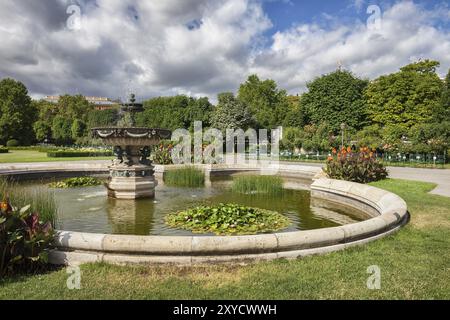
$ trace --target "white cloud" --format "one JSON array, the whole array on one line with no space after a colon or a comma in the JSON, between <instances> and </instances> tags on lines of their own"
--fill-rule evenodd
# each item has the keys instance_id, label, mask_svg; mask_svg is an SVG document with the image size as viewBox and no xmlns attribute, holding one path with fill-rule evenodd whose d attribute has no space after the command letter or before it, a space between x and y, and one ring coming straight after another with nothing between
<instances>
[{"instance_id":1,"label":"white cloud","mask_svg":"<svg viewBox=\"0 0 450 320\"><path fill-rule=\"evenodd\" d=\"M410 1L400 2L383 12L382 29L376 32L368 30L364 22L343 23L337 18L330 28L315 24L300 24L288 30L275 33L271 39L265 39L265 33L273 25L257 0L175 0L159 1L111 0L83 1L82 23L80 31L70 31L66 25L67 17L66 8L73 1L65 0L38 1L32 0L0 0L0 37L2 44L0 51L0 77L13 77L24 82L34 95L80 92L87 95L125 96L131 85L140 97L164 94L189 93L193 95L209 95L212 99L220 91L233 90L251 73L257 73L264 77L273 78L292 93L296 93L304 88L306 82L321 74L334 70L339 61L347 68L359 75L372 78L384 73L394 71L415 57L431 58L441 61L443 74L450 66L450 33L433 26L436 19L443 19L442 11L425 11ZM195 20L195 28L187 28Z\"/></svg>"}]
</instances>

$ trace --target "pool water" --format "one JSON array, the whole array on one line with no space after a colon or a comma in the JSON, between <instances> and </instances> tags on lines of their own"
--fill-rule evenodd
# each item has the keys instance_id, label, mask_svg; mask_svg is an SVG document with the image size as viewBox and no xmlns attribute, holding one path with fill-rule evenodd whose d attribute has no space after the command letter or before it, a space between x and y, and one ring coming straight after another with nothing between
<instances>
[{"instance_id":1,"label":"pool water","mask_svg":"<svg viewBox=\"0 0 450 320\"><path fill-rule=\"evenodd\" d=\"M242 194L234 193L229 189L230 181L222 180L212 181L211 186L200 188L179 188L162 185L157 187L155 199L121 200L108 198L105 187L101 186L63 189L53 189L47 187L49 191L54 193L59 210L58 217L58 229L83 232L118 234L147 235L193 235L190 231L173 228L165 224L165 214L205 204L232 203L272 210L282 213L291 220L291 225L279 232L325 228L361 221L361 217L347 210L333 208L333 205L322 201L312 201L309 190L302 190L284 189L283 193L278 195L258 194ZM36 187L38 183L29 183L28 187ZM40 186L49 184L41 181Z\"/></svg>"}]
</instances>

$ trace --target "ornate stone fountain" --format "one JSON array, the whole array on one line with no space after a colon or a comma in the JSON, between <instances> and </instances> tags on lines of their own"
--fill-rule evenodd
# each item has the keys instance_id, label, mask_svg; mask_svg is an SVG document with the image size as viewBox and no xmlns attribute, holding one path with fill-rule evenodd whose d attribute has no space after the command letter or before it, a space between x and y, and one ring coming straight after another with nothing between
<instances>
[{"instance_id":1,"label":"ornate stone fountain","mask_svg":"<svg viewBox=\"0 0 450 320\"><path fill-rule=\"evenodd\" d=\"M134 94L132 94L129 103L125 103L121 105L120 113L121 119L116 127L92 128L93 136L102 139L105 144L113 146L116 158L110 167L110 176L106 186L108 190L108 196L119 199L153 198L155 194L155 188L157 185L157 181L154 176L154 167L149 157L151 153L151 146L158 144L161 139L170 139L172 131L164 129L148 128L135 127L135 113L144 111L141 103L136 103Z\"/></svg>"}]
</instances>

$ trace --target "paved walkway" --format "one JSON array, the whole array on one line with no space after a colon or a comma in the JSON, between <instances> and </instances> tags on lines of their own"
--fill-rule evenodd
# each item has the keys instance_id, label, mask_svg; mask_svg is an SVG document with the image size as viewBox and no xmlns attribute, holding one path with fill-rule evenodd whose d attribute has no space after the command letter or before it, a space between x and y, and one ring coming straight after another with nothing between
<instances>
[{"instance_id":1,"label":"paved walkway","mask_svg":"<svg viewBox=\"0 0 450 320\"><path fill-rule=\"evenodd\" d=\"M450 169L436 169L418 168L396 167L388 167L389 176L393 178L429 182L436 183L438 186L429 193L450 197ZM37 170L47 168L68 169L81 167L86 168L99 169L111 164L111 160L93 160L91 161L76 161L33 163L6 163L0 164L0 174L12 171L12 170L27 171ZM320 167L323 165L319 163L284 162L282 164L302 164L310 166Z\"/></svg>"},{"instance_id":2,"label":"paved walkway","mask_svg":"<svg viewBox=\"0 0 450 320\"><path fill-rule=\"evenodd\" d=\"M438 169L420 168L398 167L387 167L389 173L389 177L399 179L419 181L435 183L438 186L429 193L450 197L450 169ZM321 167L324 165L320 163L301 163L306 165L313 166ZM298 164L301 162L287 162L290 164Z\"/></svg>"}]
</instances>

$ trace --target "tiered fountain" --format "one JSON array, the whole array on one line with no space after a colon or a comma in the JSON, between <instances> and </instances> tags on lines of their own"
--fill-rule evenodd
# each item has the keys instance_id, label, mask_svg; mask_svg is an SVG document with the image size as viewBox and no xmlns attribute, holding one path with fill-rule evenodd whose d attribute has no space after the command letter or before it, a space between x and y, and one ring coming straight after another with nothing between
<instances>
[{"instance_id":1,"label":"tiered fountain","mask_svg":"<svg viewBox=\"0 0 450 320\"><path fill-rule=\"evenodd\" d=\"M135 94L131 94L130 102L122 104L120 110L120 119L116 127L110 127L96 128L92 129L94 137L97 137L103 140L105 144L113 146L116 158L110 167L110 176L106 186L108 190L108 196L119 199L153 198L155 194L155 188L157 185L157 181L154 176L154 166L149 158L151 151L151 146L158 144L161 139L169 139L172 131L164 129L135 127L135 114L143 111L143 107L141 103L135 103Z\"/></svg>"}]
</instances>

